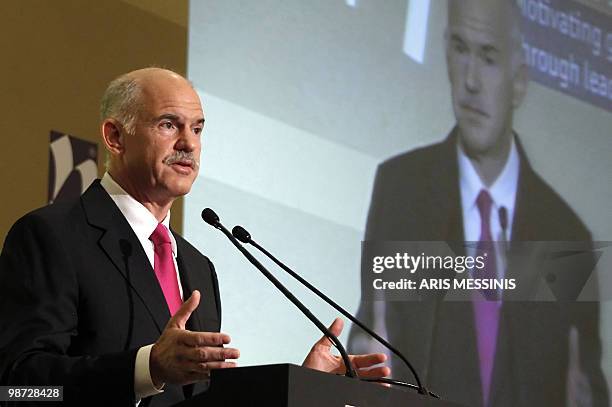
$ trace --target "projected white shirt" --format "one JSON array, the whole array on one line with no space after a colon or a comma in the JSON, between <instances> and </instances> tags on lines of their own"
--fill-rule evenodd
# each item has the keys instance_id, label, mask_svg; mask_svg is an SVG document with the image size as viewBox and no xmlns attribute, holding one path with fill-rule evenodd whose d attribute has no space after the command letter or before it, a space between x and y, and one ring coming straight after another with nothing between
<instances>
[{"instance_id":1,"label":"projected white shirt","mask_svg":"<svg viewBox=\"0 0 612 407\"><path fill-rule=\"evenodd\" d=\"M492 236L499 242L511 240L512 232L512 226L518 182L520 160L514 139L513 139L507 161L499 176L489 188L482 181L472 163L458 143L457 147L459 170L459 179L463 220L464 238L466 242L477 242L480 238L480 227L481 221L479 211L476 204L476 199L479 193L483 189L487 190L492 198L493 204L489 220ZM500 208L505 208L507 215L507 226L504 238L500 212ZM504 267L498 267L498 277L503 277Z\"/></svg>"}]
</instances>

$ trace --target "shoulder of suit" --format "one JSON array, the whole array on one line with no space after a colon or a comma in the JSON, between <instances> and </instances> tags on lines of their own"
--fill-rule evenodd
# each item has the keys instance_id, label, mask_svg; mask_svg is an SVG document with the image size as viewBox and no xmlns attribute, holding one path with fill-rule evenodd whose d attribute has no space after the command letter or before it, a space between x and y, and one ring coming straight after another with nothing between
<instances>
[{"instance_id":1,"label":"shoulder of suit","mask_svg":"<svg viewBox=\"0 0 612 407\"><path fill-rule=\"evenodd\" d=\"M448 154L449 147L446 142L441 142L421 147L394 156L382 162L379 166L379 171L391 171L403 168L416 168L433 167L442 158Z\"/></svg>"},{"instance_id":2,"label":"shoulder of suit","mask_svg":"<svg viewBox=\"0 0 612 407\"><path fill-rule=\"evenodd\" d=\"M70 201L54 203L38 208L27 213L20 218L15 222L15 226L20 224L27 225L41 223L48 223L50 224L66 222L66 220L72 216L74 212L79 210L80 207L78 198Z\"/></svg>"},{"instance_id":3,"label":"shoulder of suit","mask_svg":"<svg viewBox=\"0 0 612 407\"><path fill-rule=\"evenodd\" d=\"M440 182L440 173L446 173L450 170L453 160L453 147L446 141L412 150L387 159L378 166L376 174L376 184L377 188L396 190L399 188L422 188L432 182Z\"/></svg>"},{"instance_id":4,"label":"shoulder of suit","mask_svg":"<svg viewBox=\"0 0 612 407\"><path fill-rule=\"evenodd\" d=\"M529 209L537 213L537 218L544 222L550 223L549 228L555 233L551 237L557 240L591 240L591 233L579 216L564 199L561 195L556 192L549 184L532 169L528 169L527 180L523 181L529 183L529 198Z\"/></svg>"},{"instance_id":5,"label":"shoulder of suit","mask_svg":"<svg viewBox=\"0 0 612 407\"><path fill-rule=\"evenodd\" d=\"M106 211L107 207L104 204L113 202L108 194L101 185L99 179L95 179L89 186L80 196L63 201L50 204L30 212L26 216L40 217L44 219L49 219L58 220L67 217L73 218L85 214L86 208L94 202L103 204L99 209Z\"/></svg>"},{"instance_id":6,"label":"shoulder of suit","mask_svg":"<svg viewBox=\"0 0 612 407\"><path fill-rule=\"evenodd\" d=\"M75 217L70 215L75 208L75 202L57 203L33 210L19 218L11 227L5 237L2 251L15 249L19 247L25 247L36 242L45 245L49 243L60 241L67 236L74 235L76 224Z\"/></svg>"}]
</instances>

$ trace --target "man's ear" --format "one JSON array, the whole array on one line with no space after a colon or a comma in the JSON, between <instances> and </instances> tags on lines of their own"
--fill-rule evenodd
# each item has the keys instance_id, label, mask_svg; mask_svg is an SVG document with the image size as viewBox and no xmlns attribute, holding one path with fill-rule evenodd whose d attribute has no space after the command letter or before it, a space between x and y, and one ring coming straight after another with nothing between
<instances>
[{"instance_id":1,"label":"man's ear","mask_svg":"<svg viewBox=\"0 0 612 407\"><path fill-rule=\"evenodd\" d=\"M528 69L527 65L523 63L516 70L513 80L513 108L515 109L519 107L522 103L525 97L527 90L528 80L529 82L528 73Z\"/></svg>"},{"instance_id":2,"label":"man's ear","mask_svg":"<svg viewBox=\"0 0 612 407\"><path fill-rule=\"evenodd\" d=\"M122 154L124 150L124 139L123 134L121 130L121 126L115 119L108 119L104 120L101 126L102 139L106 148L111 156Z\"/></svg>"}]
</instances>

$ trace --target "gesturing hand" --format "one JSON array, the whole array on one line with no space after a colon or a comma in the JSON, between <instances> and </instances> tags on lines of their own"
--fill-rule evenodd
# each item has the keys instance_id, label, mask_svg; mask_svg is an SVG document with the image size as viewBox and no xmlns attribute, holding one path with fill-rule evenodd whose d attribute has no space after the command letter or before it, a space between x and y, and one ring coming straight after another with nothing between
<instances>
[{"instance_id":1,"label":"gesturing hand","mask_svg":"<svg viewBox=\"0 0 612 407\"><path fill-rule=\"evenodd\" d=\"M180 308L169 321L161 335L151 350L149 362L151 375L154 385L159 388L163 383L168 383L184 385L209 378L210 369L218 369L235 367L236 363L225 359L238 359L240 352L235 348L226 348L222 346L230 343L230 337L225 333L202 332L193 332L185 329L186 323L192 313L199 305L200 295L199 291L195 290L188 300L184 302Z\"/></svg>"},{"instance_id":2,"label":"gesturing hand","mask_svg":"<svg viewBox=\"0 0 612 407\"><path fill-rule=\"evenodd\" d=\"M336 374L344 374L346 371L342 358L331 354L331 350L332 342L324 336L315 343L303 362L303 366L313 369ZM359 377L376 378L384 377L390 375L391 371L388 367L382 366L372 367L386 361L386 355L381 353L372 353L374 354L354 355L349 355L349 359L356 370ZM343 322L340 318L336 318L328 329L334 335L339 336L343 328Z\"/></svg>"},{"instance_id":3,"label":"gesturing hand","mask_svg":"<svg viewBox=\"0 0 612 407\"><path fill-rule=\"evenodd\" d=\"M567 382L567 399L569 407L593 406L593 396L590 384L589 378L583 370L581 366L580 353L579 332L573 325L569 332L569 354Z\"/></svg>"}]
</instances>

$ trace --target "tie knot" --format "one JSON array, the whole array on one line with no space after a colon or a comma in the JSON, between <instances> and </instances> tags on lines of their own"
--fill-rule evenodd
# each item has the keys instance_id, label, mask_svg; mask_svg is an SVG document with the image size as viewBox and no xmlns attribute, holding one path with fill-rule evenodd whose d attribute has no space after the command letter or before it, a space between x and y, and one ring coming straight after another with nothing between
<instances>
[{"instance_id":1,"label":"tie knot","mask_svg":"<svg viewBox=\"0 0 612 407\"><path fill-rule=\"evenodd\" d=\"M161 223L159 223L154 231L151 235L149 239L152 241L155 246L171 243L169 233L166 227Z\"/></svg>"},{"instance_id":2,"label":"tie knot","mask_svg":"<svg viewBox=\"0 0 612 407\"><path fill-rule=\"evenodd\" d=\"M483 188L479 193L476 202L478 208L482 219L487 219L487 224L490 215L491 209L493 202L491 197L489 193Z\"/></svg>"}]
</instances>

